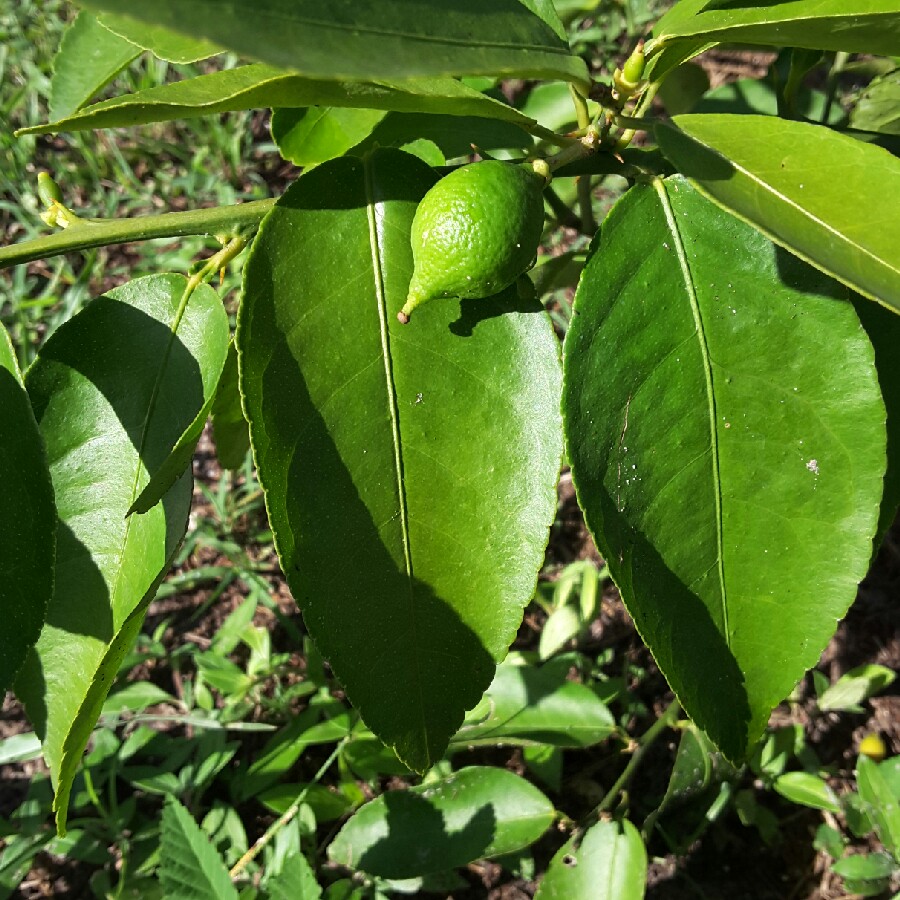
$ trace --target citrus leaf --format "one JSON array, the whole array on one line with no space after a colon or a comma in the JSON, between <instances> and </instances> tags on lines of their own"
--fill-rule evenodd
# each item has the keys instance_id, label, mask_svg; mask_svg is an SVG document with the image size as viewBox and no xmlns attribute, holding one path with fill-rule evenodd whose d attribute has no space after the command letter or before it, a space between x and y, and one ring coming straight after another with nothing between
<instances>
[{"instance_id":1,"label":"citrus leaf","mask_svg":"<svg viewBox=\"0 0 900 900\"><path fill-rule=\"evenodd\" d=\"M50 87L49 110L52 119L61 119L71 115L83 106L107 84L126 66L140 54L140 48L104 28L91 13L82 10L73 22L65 30L59 50L54 58Z\"/></svg>"},{"instance_id":2,"label":"citrus leaf","mask_svg":"<svg viewBox=\"0 0 900 900\"><path fill-rule=\"evenodd\" d=\"M554 487L561 455L558 350L549 320L535 301L520 301L513 290L490 300L425 303L408 327L396 321L413 271L409 233L415 206L436 178L426 164L400 151L382 149L363 161L346 157L323 164L300 178L264 220L247 264L237 337L241 383L257 465L283 570L312 635L370 728L411 767L422 772L440 758L467 709L477 704L516 633L524 607L532 595L556 504Z\"/></svg>"},{"instance_id":3,"label":"citrus leaf","mask_svg":"<svg viewBox=\"0 0 900 900\"><path fill-rule=\"evenodd\" d=\"M534 900L641 900L644 895L647 866L647 854L639 833L630 821L600 821L586 831L579 841L571 839L554 855Z\"/></svg>"},{"instance_id":4,"label":"citrus leaf","mask_svg":"<svg viewBox=\"0 0 900 900\"><path fill-rule=\"evenodd\" d=\"M315 79L364 79L407 78L430 75L496 75L571 80L590 85L586 63L571 54L556 22L550 26L531 10L541 10L549 19L547 0L493 0L489 5L473 3L469 0L397 0L388 4L375 0L335 0L327 4L305 0L156 0L151 4L135 4L133 0L82 0L82 5L94 9L125 14L141 22L164 26L195 38L200 37L259 61L292 69Z\"/></svg>"},{"instance_id":5,"label":"citrus leaf","mask_svg":"<svg viewBox=\"0 0 900 900\"><path fill-rule=\"evenodd\" d=\"M498 119L529 127L534 123L526 115L451 78L423 78L407 81L355 82L317 81L265 65L248 65L179 81L99 102L75 114L51 123L20 130L17 135L116 127L128 127L154 122L188 118L260 107L308 107L313 105L478 116Z\"/></svg>"},{"instance_id":6,"label":"citrus leaf","mask_svg":"<svg viewBox=\"0 0 900 900\"><path fill-rule=\"evenodd\" d=\"M900 354L896 351L900 344L900 317L888 308L858 298L854 303L856 310L874 348L876 368L887 413L887 464L879 525L875 538L873 552L877 552L900 507Z\"/></svg>"},{"instance_id":7,"label":"citrus leaf","mask_svg":"<svg viewBox=\"0 0 900 900\"><path fill-rule=\"evenodd\" d=\"M333 107L311 107L307 108L280 108L273 112L271 123L272 136L282 157L299 166L313 166L342 155L368 137L387 113L383 110Z\"/></svg>"},{"instance_id":8,"label":"citrus leaf","mask_svg":"<svg viewBox=\"0 0 900 900\"><path fill-rule=\"evenodd\" d=\"M99 16L99 23L111 32L141 49L149 51L159 58L174 63L184 64L199 61L221 53L222 48L208 42L177 33L163 27L155 26L123 16L108 13Z\"/></svg>"},{"instance_id":9,"label":"citrus leaf","mask_svg":"<svg viewBox=\"0 0 900 900\"><path fill-rule=\"evenodd\" d=\"M0 617L5 625L0 630L0 697L9 689L29 650L37 641L52 593L55 550L56 516L52 486L45 452L9 336L4 327L0 325L0 445L0 478L4 486L0 494L0 544L4 548L0 558Z\"/></svg>"},{"instance_id":10,"label":"citrus leaf","mask_svg":"<svg viewBox=\"0 0 900 900\"><path fill-rule=\"evenodd\" d=\"M179 437L166 459L153 474L128 511L128 515L145 513L159 502L168 490L188 468L216 397L217 387L224 368L230 343L230 330L227 313L221 303L210 305L208 301L208 293L204 292L200 302L202 310L195 315L204 317L203 328L204 340L195 358L200 370L203 394L203 404L193 420ZM195 300L192 295L187 307L193 316Z\"/></svg>"},{"instance_id":11,"label":"citrus leaf","mask_svg":"<svg viewBox=\"0 0 900 900\"><path fill-rule=\"evenodd\" d=\"M900 242L900 160L884 149L812 124L754 115L682 115L672 119L678 127L657 126L657 138L664 153L713 200L794 253L863 294L900 311L900 262L896 249Z\"/></svg>"},{"instance_id":12,"label":"citrus leaf","mask_svg":"<svg viewBox=\"0 0 900 900\"><path fill-rule=\"evenodd\" d=\"M498 667L494 680L479 705L467 715L463 726L453 739L452 744L465 747L482 744L524 744L545 743L560 747L588 747L605 739L616 730L613 717L603 702L587 686L566 680L564 672L505 663Z\"/></svg>"},{"instance_id":13,"label":"citrus leaf","mask_svg":"<svg viewBox=\"0 0 900 900\"><path fill-rule=\"evenodd\" d=\"M544 794L524 779L501 768L469 767L437 782L404 790L390 791L360 808L344 826L327 850L329 858L334 862L375 875L394 879L410 878L462 866L477 859L511 853L530 845L540 837L552 823L555 810Z\"/></svg>"},{"instance_id":14,"label":"citrus leaf","mask_svg":"<svg viewBox=\"0 0 900 900\"><path fill-rule=\"evenodd\" d=\"M775 246L758 232L707 201L678 177L633 189L616 206L596 239L576 296L574 317L566 342L564 402L569 457L580 503L635 624L688 713L732 761L743 758L762 732L772 709L815 661L849 605L868 566L880 503L885 462L885 412L873 363L873 352L844 288Z\"/></svg>"},{"instance_id":15,"label":"citrus leaf","mask_svg":"<svg viewBox=\"0 0 900 900\"><path fill-rule=\"evenodd\" d=\"M850 126L862 130L894 135L900 135L900 69L896 69L883 76L873 80L862 93L852 111L850 117Z\"/></svg>"},{"instance_id":16,"label":"citrus leaf","mask_svg":"<svg viewBox=\"0 0 900 900\"><path fill-rule=\"evenodd\" d=\"M885 778L879 765L861 754L857 763L857 785L860 796L868 806L867 811L884 846L896 859L900 854L900 798L891 788L889 781Z\"/></svg>"},{"instance_id":17,"label":"citrus leaf","mask_svg":"<svg viewBox=\"0 0 900 900\"><path fill-rule=\"evenodd\" d=\"M249 427L242 410L238 381L237 353L233 340L229 345L226 361L220 378L211 412L213 435L217 458L222 468L229 469L239 469L243 464L250 448Z\"/></svg>"},{"instance_id":18,"label":"citrus leaf","mask_svg":"<svg viewBox=\"0 0 900 900\"><path fill-rule=\"evenodd\" d=\"M158 873L167 900L237 900L238 894L230 879L228 870L207 836L188 811L170 794L166 799L162 814L161 825L160 861Z\"/></svg>"},{"instance_id":19,"label":"citrus leaf","mask_svg":"<svg viewBox=\"0 0 900 900\"><path fill-rule=\"evenodd\" d=\"M690 0L675 5L668 14L661 18L654 29L654 46L684 40L755 44L890 55L900 54L900 4L895 0L791 0L775 3L748 3L741 0Z\"/></svg>"},{"instance_id":20,"label":"citrus leaf","mask_svg":"<svg viewBox=\"0 0 900 900\"><path fill-rule=\"evenodd\" d=\"M145 610L185 531L191 496L190 474L183 476L148 514L125 517L126 512L203 404L202 366L208 321L222 309L214 290L200 285L179 321L179 309L188 280L177 275L157 275L132 281L89 304L48 339L26 376L26 384L46 448L58 509L56 580L46 625L16 684L41 740L54 784L58 829L65 829L66 803L75 770L118 667L138 631Z\"/></svg>"}]
</instances>

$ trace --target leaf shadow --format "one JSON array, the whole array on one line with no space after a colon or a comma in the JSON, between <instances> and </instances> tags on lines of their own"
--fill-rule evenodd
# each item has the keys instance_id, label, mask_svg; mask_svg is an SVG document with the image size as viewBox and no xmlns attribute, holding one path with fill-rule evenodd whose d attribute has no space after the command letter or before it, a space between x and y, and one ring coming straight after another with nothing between
<instances>
[{"instance_id":1,"label":"leaf shadow","mask_svg":"<svg viewBox=\"0 0 900 900\"><path fill-rule=\"evenodd\" d=\"M385 824L388 832L365 850L359 859L358 868L365 872L387 878L403 879L454 868L468 863L483 856L494 838L497 821L493 806L488 804L477 807L465 823L454 831L450 830L443 814L421 795L404 790L386 792L382 798L387 809Z\"/></svg>"},{"instance_id":2,"label":"leaf shadow","mask_svg":"<svg viewBox=\"0 0 900 900\"><path fill-rule=\"evenodd\" d=\"M533 295L519 296L517 286L513 284L501 293L487 298L459 300L459 317L448 325L450 332L459 337L470 337L481 322L513 313L524 313L531 314L544 312L544 307Z\"/></svg>"}]
</instances>

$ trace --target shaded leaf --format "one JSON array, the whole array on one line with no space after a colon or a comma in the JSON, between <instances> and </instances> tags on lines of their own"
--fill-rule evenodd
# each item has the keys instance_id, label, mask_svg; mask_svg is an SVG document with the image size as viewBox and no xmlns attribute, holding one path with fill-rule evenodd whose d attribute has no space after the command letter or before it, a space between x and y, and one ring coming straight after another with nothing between
<instances>
[{"instance_id":1,"label":"shaded leaf","mask_svg":"<svg viewBox=\"0 0 900 900\"><path fill-rule=\"evenodd\" d=\"M237 900L238 894L230 879L228 871L209 839L187 810L173 796L167 796L162 814L161 825L160 861L158 873L167 900Z\"/></svg>"},{"instance_id":2,"label":"shaded leaf","mask_svg":"<svg viewBox=\"0 0 900 900\"><path fill-rule=\"evenodd\" d=\"M900 242L900 160L885 150L816 125L754 115L686 115L673 118L677 128L667 125L657 126L657 137L664 153L709 197L797 255L860 292L900 311L900 262L896 249Z\"/></svg>"},{"instance_id":3,"label":"shaded leaf","mask_svg":"<svg viewBox=\"0 0 900 900\"><path fill-rule=\"evenodd\" d=\"M28 652L38 639L52 592L55 551L56 517L53 493L46 455L9 336L4 327L0 325L0 469L0 547L0 616L4 624L0 632L0 697L9 689Z\"/></svg>"},{"instance_id":4,"label":"shaded leaf","mask_svg":"<svg viewBox=\"0 0 900 900\"><path fill-rule=\"evenodd\" d=\"M468 767L438 782L405 790L390 791L360 808L341 830L328 849L329 858L334 862L383 877L402 879L458 867L480 858L503 855L530 845L546 831L555 816L553 806L541 792L527 781L506 770L486 767Z\"/></svg>"},{"instance_id":5,"label":"shaded leaf","mask_svg":"<svg viewBox=\"0 0 900 900\"><path fill-rule=\"evenodd\" d=\"M635 624L688 713L732 761L743 757L762 733L770 712L819 656L867 569L881 496L885 456L885 414L868 341L843 288L770 243L763 235L706 201L682 177L633 188L613 210L595 242L576 296L575 314L566 342L564 404L569 458L580 503Z\"/></svg>"},{"instance_id":6,"label":"shaded leaf","mask_svg":"<svg viewBox=\"0 0 900 900\"><path fill-rule=\"evenodd\" d=\"M900 52L900 4L895 0L790 0L786 2L747 3L742 0L690 0L676 4L654 27L654 44L663 45L676 41L697 41L760 44L764 45L894 55Z\"/></svg>"},{"instance_id":7,"label":"shaded leaf","mask_svg":"<svg viewBox=\"0 0 900 900\"><path fill-rule=\"evenodd\" d=\"M44 629L16 684L42 742L54 785L58 827L64 831L68 793L82 753L119 666L139 630L145 610L185 531L191 495L190 474L181 477L159 504L144 515L126 518L125 513L204 402L199 358L203 358L208 320L221 312L220 300L206 285L198 288L179 323L178 314L187 279L174 275L158 275L132 281L89 304L48 339L28 373L26 384L45 444L58 508L56 582Z\"/></svg>"},{"instance_id":8,"label":"shaded leaf","mask_svg":"<svg viewBox=\"0 0 900 900\"><path fill-rule=\"evenodd\" d=\"M188 299L185 314L194 315L193 305L201 304L204 321L203 329L204 341L197 348L195 359L199 367L203 393L203 404L193 420L179 437L166 459L153 474L128 511L128 516L135 513L143 514L158 503L169 489L189 468L194 452L215 400L218 385L226 360L230 343L230 332L228 317L222 304L209 306L209 294L205 291L199 300L195 300L195 294Z\"/></svg>"},{"instance_id":9,"label":"shaded leaf","mask_svg":"<svg viewBox=\"0 0 900 900\"><path fill-rule=\"evenodd\" d=\"M99 102L74 115L46 124L19 130L17 135L116 127L129 127L148 123L201 116L260 107L308 107L313 105L475 116L487 116L529 127L532 121L516 110L450 78L424 78L403 82L359 82L317 81L265 65L248 65L170 83Z\"/></svg>"},{"instance_id":10,"label":"shaded leaf","mask_svg":"<svg viewBox=\"0 0 900 900\"><path fill-rule=\"evenodd\" d=\"M310 77L328 79L365 79L408 78L426 75L468 75L480 74L575 80L587 86L590 78L584 61L570 54L557 20L550 26L531 10L539 11L547 20L553 15L548 0L494 0L487 6L466 0L398 0L389 4L373 0L334 0L326 5L308 0L176 0L156 0L151 4L136 5L132 0L81 0L86 7L128 15L144 23L159 25L214 43L265 63L290 68Z\"/></svg>"},{"instance_id":11,"label":"shaded leaf","mask_svg":"<svg viewBox=\"0 0 900 900\"><path fill-rule=\"evenodd\" d=\"M647 853L637 829L627 820L617 821L601 821L589 828L579 840L572 838L555 854L535 896L535 900L639 900L643 899L647 870Z\"/></svg>"},{"instance_id":12,"label":"shaded leaf","mask_svg":"<svg viewBox=\"0 0 900 900\"><path fill-rule=\"evenodd\" d=\"M398 151L381 150L363 161L347 157L326 163L301 177L276 205L260 229L245 271L238 337L241 382L259 474L283 569L310 632L370 728L412 768L423 771L439 759L468 709L477 703L511 642L533 590L556 505L555 486L561 452L558 412L558 349L548 318L536 302L519 300L514 289L489 300L435 302L424 306L412 324L401 327L395 315L404 302L412 268L409 228L418 202L435 178L420 160Z\"/></svg>"},{"instance_id":13,"label":"shaded leaf","mask_svg":"<svg viewBox=\"0 0 900 900\"><path fill-rule=\"evenodd\" d=\"M137 21L126 16L107 13L99 16L99 23L111 32L141 49L149 51L159 58L174 63L184 64L198 61L221 53L223 49L207 41L200 40L160 27Z\"/></svg>"},{"instance_id":14,"label":"shaded leaf","mask_svg":"<svg viewBox=\"0 0 900 900\"><path fill-rule=\"evenodd\" d=\"M850 126L861 130L896 135L900 135L900 68L872 81L861 94L850 115Z\"/></svg>"},{"instance_id":15,"label":"shaded leaf","mask_svg":"<svg viewBox=\"0 0 900 900\"><path fill-rule=\"evenodd\" d=\"M889 686L896 679L896 674L890 669L880 665L866 664L854 668L843 675L819 697L817 704L820 710L825 711L858 709L860 703Z\"/></svg>"},{"instance_id":16,"label":"shaded leaf","mask_svg":"<svg viewBox=\"0 0 900 900\"><path fill-rule=\"evenodd\" d=\"M52 119L61 119L72 115L92 98L141 52L139 47L104 28L91 13L82 10L65 30L59 50L54 58L50 87L49 112Z\"/></svg>"},{"instance_id":17,"label":"shaded leaf","mask_svg":"<svg viewBox=\"0 0 900 900\"><path fill-rule=\"evenodd\" d=\"M227 469L239 469L243 464L250 447L249 427L242 410L238 382L237 352L233 342L230 341L226 361L220 378L211 412L213 435L217 458L221 467Z\"/></svg>"}]
</instances>

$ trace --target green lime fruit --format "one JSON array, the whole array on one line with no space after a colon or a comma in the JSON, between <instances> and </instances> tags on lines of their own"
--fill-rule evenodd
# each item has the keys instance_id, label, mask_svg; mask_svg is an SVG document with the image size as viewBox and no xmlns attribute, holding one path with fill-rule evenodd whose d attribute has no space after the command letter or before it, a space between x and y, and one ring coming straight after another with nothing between
<instances>
[{"instance_id":1,"label":"green lime fruit","mask_svg":"<svg viewBox=\"0 0 900 900\"><path fill-rule=\"evenodd\" d=\"M549 173L545 166L508 163L490 160L461 167L442 179L424 196L415 213L411 233L414 269L406 302L397 318L403 323L408 322L410 314L420 304L436 298L481 298L496 294L515 282L534 262L543 229L544 211L542 195Z\"/></svg>"}]
</instances>

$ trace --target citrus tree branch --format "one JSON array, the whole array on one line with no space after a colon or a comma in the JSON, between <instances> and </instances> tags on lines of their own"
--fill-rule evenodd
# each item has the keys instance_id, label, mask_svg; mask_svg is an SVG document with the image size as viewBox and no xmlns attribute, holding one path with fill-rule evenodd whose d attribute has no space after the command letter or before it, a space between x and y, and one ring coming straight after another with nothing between
<instances>
[{"instance_id":1,"label":"citrus tree branch","mask_svg":"<svg viewBox=\"0 0 900 900\"><path fill-rule=\"evenodd\" d=\"M114 219L106 221L75 221L63 231L18 244L0 248L0 269L62 254L106 245L151 239L204 234L222 236L226 239L247 228L255 228L274 203L274 198L229 206L201 209L142 217Z\"/></svg>"}]
</instances>

